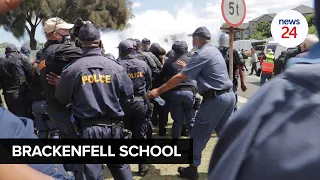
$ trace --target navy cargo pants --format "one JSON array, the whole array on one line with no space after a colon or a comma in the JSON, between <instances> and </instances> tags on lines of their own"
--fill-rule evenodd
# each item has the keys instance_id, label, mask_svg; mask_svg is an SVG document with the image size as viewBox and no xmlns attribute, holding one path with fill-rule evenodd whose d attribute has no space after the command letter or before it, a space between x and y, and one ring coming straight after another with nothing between
<instances>
[{"instance_id":1,"label":"navy cargo pants","mask_svg":"<svg viewBox=\"0 0 320 180\"><path fill-rule=\"evenodd\" d=\"M171 116L173 120L172 131L172 138L176 139L180 137L181 135L182 129L184 124L186 123L190 134L192 132L192 128L194 124L195 118L195 112L194 108L195 96L192 91L182 90L175 90L177 91L172 91L170 110Z\"/></svg>"},{"instance_id":2,"label":"navy cargo pants","mask_svg":"<svg viewBox=\"0 0 320 180\"><path fill-rule=\"evenodd\" d=\"M123 105L124 111L125 112L124 123L125 128L130 130L132 133L133 138L138 139L150 139L152 136L152 123L150 119L148 119L148 107L144 100L140 97L135 97L134 100L129 101Z\"/></svg>"},{"instance_id":3,"label":"navy cargo pants","mask_svg":"<svg viewBox=\"0 0 320 180\"><path fill-rule=\"evenodd\" d=\"M202 152L210 138L214 130L216 130L218 137L225 124L234 110L235 98L234 92L230 91L231 92L224 93L214 98L203 98L200 108L197 113L195 118L195 122L194 126L192 130L191 137L193 140L193 165L198 167L201 163L201 158Z\"/></svg>"},{"instance_id":4,"label":"navy cargo pants","mask_svg":"<svg viewBox=\"0 0 320 180\"><path fill-rule=\"evenodd\" d=\"M14 94L8 94L4 95L5 101L7 105L9 111L19 117L25 117L30 118L31 114L30 107L30 102L26 95L27 94L16 93L12 93Z\"/></svg>"},{"instance_id":5,"label":"navy cargo pants","mask_svg":"<svg viewBox=\"0 0 320 180\"><path fill-rule=\"evenodd\" d=\"M112 130L111 126L110 128L102 126L85 126L87 127L82 127L81 130L82 138L87 139L123 139L123 129L121 128L116 128L116 132L115 135L112 135ZM103 165L104 164L77 164L73 166L73 171L77 180L104 180ZM133 178L132 173L130 167L130 165L126 164L107 164L108 167L112 175L115 180L132 180Z\"/></svg>"},{"instance_id":6,"label":"navy cargo pants","mask_svg":"<svg viewBox=\"0 0 320 180\"><path fill-rule=\"evenodd\" d=\"M35 127L38 131L38 138L39 138L43 139L48 138L49 132L49 130L47 126L47 122L49 119L47 115L46 114L45 101L41 100L43 101L34 101L32 104L32 112L35 118L34 121Z\"/></svg>"}]
</instances>

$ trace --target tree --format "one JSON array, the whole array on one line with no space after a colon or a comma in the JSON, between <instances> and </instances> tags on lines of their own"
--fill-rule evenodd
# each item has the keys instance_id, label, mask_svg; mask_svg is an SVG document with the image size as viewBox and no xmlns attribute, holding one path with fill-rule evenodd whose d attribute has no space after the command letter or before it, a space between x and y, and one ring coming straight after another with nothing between
<instances>
[{"instance_id":1,"label":"tree","mask_svg":"<svg viewBox=\"0 0 320 180\"><path fill-rule=\"evenodd\" d=\"M317 34L317 30L315 24L315 14L313 13L308 15L307 14L306 19L308 23L309 30L309 34L315 34L315 35Z\"/></svg>"},{"instance_id":2,"label":"tree","mask_svg":"<svg viewBox=\"0 0 320 180\"><path fill-rule=\"evenodd\" d=\"M262 23L258 23L254 32L250 38L251 39L261 40L264 39L268 38L272 36L271 31L271 23L269 22L260 22Z\"/></svg>"},{"instance_id":3,"label":"tree","mask_svg":"<svg viewBox=\"0 0 320 180\"><path fill-rule=\"evenodd\" d=\"M44 23L48 18L55 17L59 17L71 23L80 17L84 20L89 20L102 30L123 30L127 25L129 18L133 17L131 7L132 3L128 0L116 0L118 1L110 0L28 0L22 2L20 6L5 15L0 17L0 26L3 26L5 30L12 33L18 40L25 36L25 32L27 32L30 38L30 46L34 51L37 46L37 42L35 39L35 35L36 29L41 22Z\"/></svg>"},{"instance_id":4,"label":"tree","mask_svg":"<svg viewBox=\"0 0 320 180\"><path fill-rule=\"evenodd\" d=\"M5 48L8 44L8 42L4 42L0 43L0 48Z\"/></svg>"}]
</instances>

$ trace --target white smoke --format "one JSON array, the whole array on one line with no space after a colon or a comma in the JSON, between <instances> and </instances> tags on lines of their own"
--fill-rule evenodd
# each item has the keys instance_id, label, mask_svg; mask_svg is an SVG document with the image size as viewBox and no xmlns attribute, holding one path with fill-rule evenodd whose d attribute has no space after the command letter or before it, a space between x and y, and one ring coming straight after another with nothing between
<instances>
[{"instance_id":1,"label":"white smoke","mask_svg":"<svg viewBox=\"0 0 320 180\"><path fill-rule=\"evenodd\" d=\"M192 38L186 35L193 33L196 28L202 26L206 26L209 30L211 32L213 43L217 43L217 38L220 32L219 28L223 22L223 20L220 9L220 2L218 3L208 3L206 8L199 12L195 11L193 5L189 3L186 4L181 8L177 11L176 15L171 15L168 11L162 10L149 10L139 13L135 14L135 18L129 21L131 27L123 31L119 31L104 33L102 35L102 39L106 52L107 53L111 53L118 57L118 49L116 48L121 41L129 38L140 39L147 38L151 40L151 43L155 42L160 44L164 48L168 51L170 50L173 42L169 36L176 35L177 39L175 40L183 40L187 42L190 50L192 47Z\"/></svg>"}]
</instances>

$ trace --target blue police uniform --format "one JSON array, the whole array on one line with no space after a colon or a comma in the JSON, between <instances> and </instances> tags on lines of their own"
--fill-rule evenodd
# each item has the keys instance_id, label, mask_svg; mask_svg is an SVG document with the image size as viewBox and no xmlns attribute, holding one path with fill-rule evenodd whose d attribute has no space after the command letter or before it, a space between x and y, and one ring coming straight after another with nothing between
<instances>
[{"instance_id":1,"label":"blue police uniform","mask_svg":"<svg viewBox=\"0 0 320 180\"><path fill-rule=\"evenodd\" d=\"M197 91L195 85L196 87L196 81L192 80L186 80L180 84L175 88L171 90L170 110L171 116L173 120L172 131L172 138L176 139L180 137L182 132L183 126L186 123L190 134L194 124L195 116L194 104ZM177 60L181 60L188 64L190 57L187 56L187 51L188 47L186 42L180 41L176 41L173 46L174 55L169 57L165 63L161 72L160 77L164 79L169 79L180 72L181 68L182 69L180 65L176 64Z\"/></svg>"},{"instance_id":2,"label":"blue police uniform","mask_svg":"<svg viewBox=\"0 0 320 180\"><path fill-rule=\"evenodd\" d=\"M141 60L135 58L135 57L132 53L135 45L128 40L124 40L119 45L119 53L121 57L122 61L119 62L124 68L133 82L134 94L134 98L127 101L123 103L123 107L125 114L124 121L125 127L132 131L132 137L136 139L148 139L152 138L152 126L151 119L153 107L148 98L146 92L150 90L151 85L152 81L152 73L150 68L147 63ZM148 170L147 165L139 164L139 176L145 176Z\"/></svg>"},{"instance_id":3,"label":"blue police uniform","mask_svg":"<svg viewBox=\"0 0 320 180\"><path fill-rule=\"evenodd\" d=\"M17 116L22 117L30 117L31 113L30 102L27 97L27 93L29 89L29 84L31 80L32 71L32 67L30 62L22 55L17 53L17 49L15 45L9 44L6 48L6 57L0 61L0 84L3 90L3 94L8 108L11 112Z\"/></svg>"},{"instance_id":4,"label":"blue police uniform","mask_svg":"<svg viewBox=\"0 0 320 180\"><path fill-rule=\"evenodd\" d=\"M310 52L310 56L304 59L299 59L299 63L288 67L285 72L277 76L259 90L259 93L255 94L246 105L239 110L230 120L219 139L214 151L209 168L209 179L213 179L219 176L219 179L232 180L259 179L260 180L302 180L307 179L314 180L319 179L320 174L318 168L320 164L320 155L319 153L320 141L318 140L320 124L319 119L319 95L320 85L318 80L320 77L319 72L320 64L320 42Z\"/></svg>"},{"instance_id":5,"label":"blue police uniform","mask_svg":"<svg viewBox=\"0 0 320 180\"><path fill-rule=\"evenodd\" d=\"M124 128L118 125L124 114L120 102L133 95L133 84L123 67L114 61L103 57L101 52L101 48L94 48L93 42L100 42L100 33L98 29L94 27L91 23L87 23L80 29L79 36L83 49L82 58L75 61L63 70L59 83L56 86L55 96L61 105L67 105L72 103L72 112L80 127L82 138L89 139L121 139L124 135ZM76 177L86 179L103 180L103 164L85 164L85 165L75 165ZM109 164L108 166L115 180L121 179L132 180L132 173L128 164ZM89 43L91 47L86 47Z\"/></svg>"},{"instance_id":6,"label":"blue police uniform","mask_svg":"<svg viewBox=\"0 0 320 180\"><path fill-rule=\"evenodd\" d=\"M37 138L35 134L34 133L34 129L33 122L31 119L23 118L19 118L4 108L2 106L0 109L0 138L5 138L3 139L11 138L24 139L22 138L35 139ZM75 179L72 173L71 172L67 173L61 164L30 164L29 166L38 171L45 174L55 178L55 180L73 180Z\"/></svg>"},{"instance_id":7,"label":"blue police uniform","mask_svg":"<svg viewBox=\"0 0 320 180\"><path fill-rule=\"evenodd\" d=\"M129 128L132 132L133 138L141 139L145 139L152 136L152 125L150 119L147 118L149 109L143 97L150 89L152 81L152 73L149 67L146 62L134 58L134 57L131 53L127 56L122 58L122 62L121 60L120 63L124 68L133 82L134 94L134 99L124 103L125 121L125 126ZM122 41L119 45L119 49L124 51L129 50L133 48L131 43L127 41Z\"/></svg>"},{"instance_id":8,"label":"blue police uniform","mask_svg":"<svg viewBox=\"0 0 320 180\"><path fill-rule=\"evenodd\" d=\"M187 168L179 168L178 170L181 175L187 176L192 175L195 179L199 174L190 172L196 172L195 167L199 166L201 162L201 154L213 132L215 129L219 137L221 130L233 111L235 100L235 96L231 89L233 85L228 76L227 67L224 59L220 51L211 44L207 42L201 49L196 51L189 62L181 73L185 75L190 79L194 79L197 81L197 85L199 92L203 97L202 103L196 115L195 122L191 135L193 139L193 164ZM211 37L210 32L204 27L199 27L191 36L200 36L210 40Z\"/></svg>"}]
</instances>

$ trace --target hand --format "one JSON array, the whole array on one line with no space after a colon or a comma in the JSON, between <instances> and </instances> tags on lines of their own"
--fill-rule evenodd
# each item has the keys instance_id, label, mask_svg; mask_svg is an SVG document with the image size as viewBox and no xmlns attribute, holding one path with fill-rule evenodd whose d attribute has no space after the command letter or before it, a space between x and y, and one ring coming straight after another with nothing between
<instances>
[{"instance_id":1,"label":"hand","mask_svg":"<svg viewBox=\"0 0 320 180\"><path fill-rule=\"evenodd\" d=\"M0 0L0 14L3 14L9 11L14 9L20 4L21 0Z\"/></svg>"},{"instance_id":2,"label":"hand","mask_svg":"<svg viewBox=\"0 0 320 180\"><path fill-rule=\"evenodd\" d=\"M246 85L243 83L242 85L241 83L241 88L244 93L247 89Z\"/></svg>"},{"instance_id":3,"label":"hand","mask_svg":"<svg viewBox=\"0 0 320 180\"><path fill-rule=\"evenodd\" d=\"M49 73L51 74L47 74L47 78L45 79L49 82L48 83L54 86L56 86L56 85L59 81L60 80L60 76L52 72Z\"/></svg>"},{"instance_id":4,"label":"hand","mask_svg":"<svg viewBox=\"0 0 320 180\"><path fill-rule=\"evenodd\" d=\"M180 60L179 60L175 63L177 64L183 67L182 68L182 69L187 65L184 61ZM179 71L181 70L180 68Z\"/></svg>"},{"instance_id":5,"label":"hand","mask_svg":"<svg viewBox=\"0 0 320 180\"><path fill-rule=\"evenodd\" d=\"M154 99L160 96L159 89L157 88L152 90L148 93L148 97L151 99Z\"/></svg>"}]
</instances>

